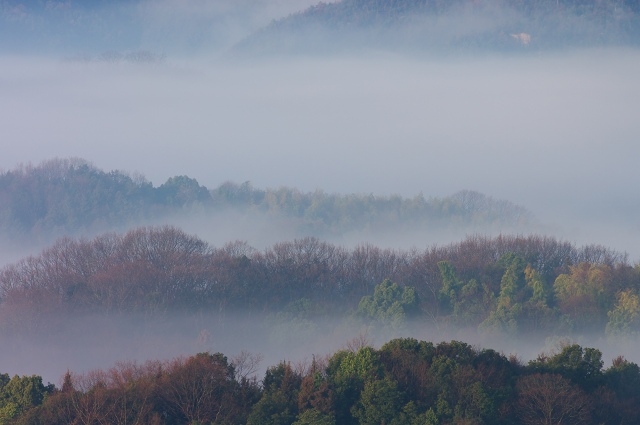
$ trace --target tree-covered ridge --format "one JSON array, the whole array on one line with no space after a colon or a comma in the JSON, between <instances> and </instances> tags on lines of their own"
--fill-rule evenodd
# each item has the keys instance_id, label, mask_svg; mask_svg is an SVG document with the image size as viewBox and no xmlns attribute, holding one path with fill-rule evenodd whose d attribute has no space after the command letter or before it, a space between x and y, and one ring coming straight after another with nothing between
<instances>
[{"instance_id":1,"label":"tree-covered ridge","mask_svg":"<svg viewBox=\"0 0 640 425\"><path fill-rule=\"evenodd\" d=\"M624 424L640 422L640 367L618 356L606 370L599 350L569 343L524 365L514 356L508 357L491 349L480 349L459 341L435 343L406 338L391 340L379 349L366 345L338 351L325 357L316 357L309 363L292 364L285 361L268 368L261 382L250 376L256 369L255 356L242 355L229 359L221 353L202 353L165 362L121 363L108 370L97 370L84 374L66 373L61 388L42 385L42 378L0 375L0 424L98 424L102 423L195 424L301 425L306 424L475 424Z\"/></svg>"},{"instance_id":2,"label":"tree-covered ridge","mask_svg":"<svg viewBox=\"0 0 640 425\"><path fill-rule=\"evenodd\" d=\"M156 188L142 176L132 176L120 171L105 172L80 159L58 159L45 162L37 166L25 166L0 174L0 234L13 241L48 241L60 236L103 232L112 229L119 230L143 223L154 222L176 215L202 214L214 221L216 213L231 210L240 215L263 215L285 221L303 235L323 236L379 226L386 227L423 225L436 226L465 226L476 225L515 226L532 223L533 217L522 207L472 191L463 191L445 198L426 198L421 195L414 197L328 194L320 190L305 193L293 188L257 189L246 183L240 185L228 182L209 190L188 176L173 176Z\"/></svg>"},{"instance_id":3,"label":"tree-covered ridge","mask_svg":"<svg viewBox=\"0 0 640 425\"><path fill-rule=\"evenodd\" d=\"M174 177L159 187L155 187L142 176L133 176L117 171L105 172L80 159L56 159L34 166L25 166L0 174L0 227L3 233L15 238L28 237L41 237L45 239L51 234L69 234L118 226L128 223L157 217L167 213L173 209L187 206L196 202L207 202L210 198L208 191L194 180L184 176Z\"/></svg>"},{"instance_id":4,"label":"tree-covered ridge","mask_svg":"<svg viewBox=\"0 0 640 425\"><path fill-rule=\"evenodd\" d=\"M424 50L475 49L510 50L522 48L554 48L570 46L637 45L640 40L640 9L634 0L541 0L533 1L511 0L399 0L395 1L375 0L343 0L338 2L322 3L277 21L246 39L236 47L236 53L307 53L315 51L328 52L349 48L379 48Z\"/></svg>"},{"instance_id":5,"label":"tree-covered ridge","mask_svg":"<svg viewBox=\"0 0 640 425\"><path fill-rule=\"evenodd\" d=\"M225 183L211 191L214 202L219 205L238 207L246 211L263 212L275 217L282 216L301 220L301 225L313 233L318 232L329 232L338 233L355 229L369 228L373 226L400 226L408 228L418 225L449 226L483 225L510 226L525 225L535 223L532 214L522 207L505 200L498 200L474 191L464 190L443 198L432 197L427 199L422 193L412 198L405 198L398 195L378 196L371 194L328 194L321 190L305 193L293 188L282 187L277 189L262 190L253 188L248 182L241 185Z\"/></svg>"},{"instance_id":6,"label":"tree-covered ridge","mask_svg":"<svg viewBox=\"0 0 640 425\"><path fill-rule=\"evenodd\" d=\"M345 318L357 310L356 317L373 326L397 329L411 319L420 323L472 328L488 334L541 336L591 331L616 337L638 334L640 267L630 265L624 255L600 246L577 247L551 238L532 236L470 237L459 243L420 250L400 251L364 245L348 249L310 238L279 243L261 252L239 241L217 249L173 227L135 229L125 234L106 234L91 240L62 239L36 257L29 257L0 269L0 326L7 331L43 330L56 326L56 319L90 313L136 313L153 316L174 312L216 312L221 318L238 310L253 315L269 314L277 322L288 322L284 318L301 319L311 327L317 311Z\"/></svg>"}]
</instances>

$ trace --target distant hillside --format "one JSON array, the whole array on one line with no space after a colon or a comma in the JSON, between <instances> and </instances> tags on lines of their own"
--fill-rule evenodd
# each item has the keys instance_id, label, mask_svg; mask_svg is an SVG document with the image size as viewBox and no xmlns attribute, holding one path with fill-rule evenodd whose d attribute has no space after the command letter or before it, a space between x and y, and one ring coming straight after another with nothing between
<instances>
[{"instance_id":1,"label":"distant hillside","mask_svg":"<svg viewBox=\"0 0 640 425\"><path fill-rule=\"evenodd\" d=\"M489 49L494 50L513 50L553 48L572 46L637 45L640 40L640 8L635 0L545 0L533 1L511 0L344 0L336 3L321 3L306 10L274 22L235 46L234 54L338 52L362 48L403 50L401 49L440 51Z\"/></svg>"},{"instance_id":2,"label":"distant hillside","mask_svg":"<svg viewBox=\"0 0 640 425\"><path fill-rule=\"evenodd\" d=\"M515 227L532 223L533 216L522 207L472 191L463 191L444 198L426 198L421 194L412 198L397 196L376 196L372 194L328 194L320 190L304 193L294 188L256 189L247 182L241 185L228 182L210 190L187 176L172 177L156 188L142 176L132 176L120 171L105 172L80 159L56 159L34 166L25 166L0 174L0 232L7 240L48 242L61 235L95 234L108 230L119 230L146 223L160 223L169 217L186 217L197 215L215 221L217 213L230 212L237 218L247 216L278 220L285 223L299 235L321 236L363 229L387 229L421 226L465 228L471 226Z\"/></svg>"},{"instance_id":3,"label":"distant hillside","mask_svg":"<svg viewBox=\"0 0 640 425\"><path fill-rule=\"evenodd\" d=\"M640 282L640 268L631 266L624 254L596 245L580 247L548 237L532 236L469 237L459 243L422 249L400 250L383 249L369 244L347 249L309 237L280 243L261 251L241 242L231 242L219 249L174 227L141 227L123 234L107 233L90 240L63 238L37 256L30 256L0 269L0 331L34 331L66 327L52 320L97 313L128 313L146 316L163 316L179 312L214 313L221 318L239 312L253 316L281 312L283 322L289 323L327 313L332 317L346 317L357 308L360 315L387 325L418 315L424 323L462 326L492 334L526 335L541 334L547 336L586 331L630 335L640 331L640 310L637 292ZM392 281L416 292L404 294L389 286ZM381 303L380 310L366 297L372 295ZM399 312L394 298L408 304Z\"/></svg>"},{"instance_id":4,"label":"distant hillside","mask_svg":"<svg viewBox=\"0 0 640 425\"><path fill-rule=\"evenodd\" d=\"M25 166L0 174L0 230L8 239L38 239L45 241L57 236L66 234L91 233L132 223L158 218L187 205L210 202L211 197L207 189L201 186L194 180L184 176L171 178L163 185L155 187L141 176L132 176L119 171L103 172L82 159L55 159L36 166Z\"/></svg>"}]
</instances>

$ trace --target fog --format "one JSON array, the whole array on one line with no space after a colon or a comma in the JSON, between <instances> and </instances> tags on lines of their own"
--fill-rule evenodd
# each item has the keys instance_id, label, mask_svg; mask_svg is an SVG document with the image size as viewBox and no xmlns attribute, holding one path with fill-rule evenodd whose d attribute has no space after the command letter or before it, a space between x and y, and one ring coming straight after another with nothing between
<instances>
[{"instance_id":1,"label":"fog","mask_svg":"<svg viewBox=\"0 0 640 425\"><path fill-rule=\"evenodd\" d=\"M27 57L0 58L0 111L3 121L1 168L8 170L20 163L35 163L55 157L83 157L103 169L142 173L156 185L175 175L187 175L212 188L224 181L250 182L257 187L295 186L307 192L320 188L328 192L445 196L462 189L474 190L525 206L561 236L579 244L599 243L630 252L634 260L640 255L637 238L640 197L634 189L640 181L635 167L640 148L636 141L640 128L636 113L640 87L637 77L640 54L633 50L588 50L516 57L493 56L477 58L419 59L383 54L353 58L295 59L234 63L195 59L146 64L90 62L82 63Z\"/></svg>"},{"instance_id":2,"label":"fog","mask_svg":"<svg viewBox=\"0 0 640 425\"><path fill-rule=\"evenodd\" d=\"M84 44L68 42L72 36L44 45L37 43L65 22L62 18L49 33L33 35L34 44L4 38L0 60L0 170L59 157L82 157L102 169L140 173L158 185L175 175L189 175L210 189L227 180L250 183L259 188L296 187L306 192L321 188L324 192L446 196L465 188L523 205L541 221L544 233L580 244L598 243L629 253L633 262L640 260L640 197L638 100L640 96L640 52L632 49L611 48L526 52L516 55L499 54L420 56L385 52L234 60L223 57L226 49L274 19L303 9L315 2L306 0L212 2L163 0L136 3L133 9L117 2L113 18L124 25L116 38L101 33ZM17 341L3 347L2 367L11 373L40 374L55 383L67 368L107 367L120 358L163 358L209 349L231 355L242 350L269 352L265 359L267 366L285 357L306 357L264 342L254 347L249 322L212 341L198 339L206 326L193 326L189 333L149 331L148 338L127 339L124 325L111 323L105 340L84 350L74 339L67 349L53 343L42 353L32 350L31 341ZM242 239L259 248L291 237L290 229L262 221L238 223L226 215L218 224L199 229L199 221L182 223L187 230L219 245L224 240ZM424 240L365 234L347 235L340 241L349 244L370 241L405 248L457 241L463 235L453 232ZM100 60L101 54L108 50L135 51L141 48L164 55L161 60L138 63ZM355 329L320 341L329 353L359 332ZM531 358L544 344L520 349L496 341L496 347ZM423 329L415 333L417 338L448 339L449 335ZM124 15L141 24L138 28L125 27ZM1 252L2 258L14 260L25 253ZM3 15L19 13L0 1ZM232 340L226 335L243 335L243 341ZM19 22L37 22L21 15ZM86 335L70 333L81 341Z\"/></svg>"},{"instance_id":3,"label":"fog","mask_svg":"<svg viewBox=\"0 0 640 425\"><path fill-rule=\"evenodd\" d=\"M630 361L640 362L640 353L635 343L621 344L588 334L552 336L545 338L530 336L504 338L480 334L476 330L437 326L423 320L396 330L368 327L346 318L339 319L319 318L301 323L279 321L275 315L228 313L223 321L215 314L175 314L152 318L122 314L62 319L54 319L59 328L29 335L2 337L0 355L1 373L42 376L45 383L50 382L60 387L63 375L68 369L78 374L97 369L107 369L123 361L169 360L179 356L189 356L199 352L221 352L231 359L244 351L262 357L256 375L261 380L267 368L276 365L283 360L295 363L309 363L313 357L321 358L342 349L352 349L363 343L378 348L393 338L406 337L437 343L444 341L459 340L478 348L492 348L506 355L514 354L525 364L542 353L557 352L564 342L576 343L584 347L596 347L603 352L604 367L608 368L614 358L622 354Z\"/></svg>"},{"instance_id":4,"label":"fog","mask_svg":"<svg viewBox=\"0 0 640 425\"><path fill-rule=\"evenodd\" d=\"M229 313L223 322L214 314L192 316L181 314L153 318L138 317L124 314L62 319L55 319L58 330L27 336L1 338L2 347L0 351L1 373L42 376L45 383L49 382L61 387L63 374L68 370L78 374L113 367L119 362L143 362L147 360L168 360L180 356L189 356L201 352L221 352L230 359L243 352L259 355L262 359L256 372L257 379L262 379L267 368L285 360L294 363L309 363L313 357L320 358L334 354L337 350L350 349L362 342L377 348L395 337L410 337L435 343L454 340L463 341L477 348L491 348L506 355L514 354L525 364L540 354L558 352L563 343L576 343L584 347L596 347L603 353L604 367L609 368L613 359L620 355L633 362L640 363L640 354L634 342L622 343L605 340L602 336L584 334L569 336L561 335L544 338L528 336L505 338L478 333L474 330L465 330L436 326L425 320L394 330L366 327L349 320L324 318L302 323L278 321L273 315L264 317L258 313Z\"/></svg>"},{"instance_id":5,"label":"fog","mask_svg":"<svg viewBox=\"0 0 640 425\"><path fill-rule=\"evenodd\" d=\"M23 2L19 0L1 0L0 5L0 52L12 54L30 53L52 57L59 56L85 58L114 51L149 50L179 56L198 54L206 56L215 55L272 21L304 9L313 4L315 0L165 0L103 1L81 2L52 0L45 2Z\"/></svg>"}]
</instances>

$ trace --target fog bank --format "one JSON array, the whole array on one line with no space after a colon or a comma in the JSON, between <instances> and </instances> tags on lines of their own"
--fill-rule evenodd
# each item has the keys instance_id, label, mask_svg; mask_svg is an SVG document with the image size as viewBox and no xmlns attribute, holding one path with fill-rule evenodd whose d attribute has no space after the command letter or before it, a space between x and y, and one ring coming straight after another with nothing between
<instances>
[{"instance_id":1,"label":"fog bank","mask_svg":"<svg viewBox=\"0 0 640 425\"><path fill-rule=\"evenodd\" d=\"M563 342L577 343L584 347L595 347L602 351L606 369L614 358L622 354L629 361L640 362L638 347L632 343L624 345L612 343L591 335L557 336L544 339L527 337L517 338L488 337L475 331L434 326L423 320L409 325L402 330L391 331L363 327L350 322L327 318L320 318L301 326L294 323L278 323L272 316L265 318L258 315L238 312L222 322L214 315L174 315L152 319L121 314L106 316L81 316L61 322L62 328L57 332L50 332L46 335L24 335L20 337L0 336L2 373L42 376L44 383L51 382L61 387L63 374L68 370L77 373L84 373L94 369L107 369L121 362L156 360L169 360L174 357L194 355L199 352L221 352L231 359L243 351L262 356L257 378L263 378L266 369L283 361L309 363L314 355L320 357L364 343L378 348L393 338L406 337L437 343L444 341L459 340L480 348L492 348L507 355L515 353L525 364L543 352L548 353L558 349Z\"/></svg>"},{"instance_id":2,"label":"fog bank","mask_svg":"<svg viewBox=\"0 0 640 425\"><path fill-rule=\"evenodd\" d=\"M1 169L10 169L21 163L35 163L55 157L83 157L105 170L116 169L142 173L157 185L174 175L189 175L210 188L228 180L239 182L250 181L257 187L295 186L306 192L320 188L328 192L444 196L466 188L521 204L550 226L553 235L578 243L602 243L640 257L638 242L632 237L639 229L640 198L634 189L640 177L635 170L640 147L635 140L640 133L636 112L640 89L640 53L633 50L581 50L554 54L511 57L499 56L429 60L384 54L353 58L268 60L260 62L227 63L198 59L180 60L169 57L161 63L142 64L93 62L85 63L6 56L0 58L0 110L3 120Z\"/></svg>"}]
</instances>

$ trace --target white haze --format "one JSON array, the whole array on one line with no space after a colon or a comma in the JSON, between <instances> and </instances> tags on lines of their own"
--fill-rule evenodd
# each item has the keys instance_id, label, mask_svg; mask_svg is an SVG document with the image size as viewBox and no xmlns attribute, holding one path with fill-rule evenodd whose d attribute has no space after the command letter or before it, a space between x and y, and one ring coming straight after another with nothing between
<instances>
[{"instance_id":1,"label":"white haze","mask_svg":"<svg viewBox=\"0 0 640 425\"><path fill-rule=\"evenodd\" d=\"M62 55L76 57L96 57L105 52L121 52L144 50L176 56L192 55L196 53L206 56L215 55L272 21L304 9L315 3L315 0L128 0L81 2L50 0L43 2L20 2L12 0L0 0L0 52L20 53L29 52L47 56Z\"/></svg>"},{"instance_id":2,"label":"white haze","mask_svg":"<svg viewBox=\"0 0 640 425\"><path fill-rule=\"evenodd\" d=\"M258 379L263 378L265 369L284 360L294 362L310 362L313 356L322 357L333 354L338 350L352 347L353 341L360 341L377 348L393 338L410 337L435 343L454 340L463 341L478 348L492 348L506 355L513 354L519 357L525 364L541 353L549 353L559 348L563 342L577 343L584 347L595 347L602 351L606 369L611 365L611 360L620 355L633 362L640 363L640 353L636 342L622 343L605 340L602 336L586 335L536 337L525 335L507 338L491 337L472 330L460 330L437 326L425 319L394 331L368 328L347 319L324 317L304 324L274 321L273 316L261 317L259 313L253 315L228 313L222 322L215 314L205 314L201 312L196 315L166 315L162 318L147 318L123 314L55 319L56 329L50 329L38 335L0 336L0 373L43 376L43 381L61 386L62 377L67 369L77 373L84 373L94 369L107 369L123 361L169 360L178 356L188 356L200 352L222 352L230 359L244 351L263 357L257 375Z\"/></svg>"},{"instance_id":3,"label":"white haze","mask_svg":"<svg viewBox=\"0 0 640 425\"><path fill-rule=\"evenodd\" d=\"M141 47L157 51L168 52L173 55L182 56L186 53L191 54L195 52L205 55L221 51L240 41L249 34L258 30L273 21L318 3L314 0L157 0L141 0L135 13L142 22Z\"/></svg>"},{"instance_id":4,"label":"white haze","mask_svg":"<svg viewBox=\"0 0 640 425\"><path fill-rule=\"evenodd\" d=\"M441 59L419 59L381 54L355 58L294 59L236 63L197 59L179 60L169 58L160 64L81 63L30 57L0 57L0 113L2 125L0 168L8 170L21 163L35 163L55 157L83 157L102 169L140 172L158 185L174 175L189 175L210 188L228 180L239 182L250 181L256 187L294 186L308 192L319 188L329 192L444 196L466 188L523 205L549 226L550 233L577 243L601 243L630 253L633 261L640 257L638 240L640 196L635 188L640 183L636 165L640 153L637 105L640 98L640 54L633 50L589 50L548 55Z\"/></svg>"}]
</instances>

